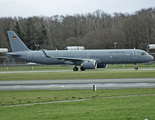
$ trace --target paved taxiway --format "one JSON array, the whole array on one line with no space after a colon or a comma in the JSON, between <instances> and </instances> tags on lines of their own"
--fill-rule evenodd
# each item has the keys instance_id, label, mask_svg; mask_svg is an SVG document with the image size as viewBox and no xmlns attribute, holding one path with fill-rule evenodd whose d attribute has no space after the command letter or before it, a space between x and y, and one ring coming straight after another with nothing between
<instances>
[{"instance_id":1,"label":"paved taxiway","mask_svg":"<svg viewBox=\"0 0 155 120\"><path fill-rule=\"evenodd\" d=\"M3 71L1 72L0 70L0 73L35 73L48 72L75 72L72 70L52 70L38 71L32 71L34 70L30 71L9 71L5 70L7 71ZM134 67L133 69L95 69L97 70L92 69L88 69L85 71L125 71L123 70L128 71L135 71ZM155 68L148 68L146 69L138 69L141 70L155 70ZM84 72L84 71L83 70L83 72Z\"/></svg>"},{"instance_id":2,"label":"paved taxiway","mask_svg":"<svg viewBox=\"0 0 155 120\"><path fill-rule=\"evenodd\" d=\"M132 88L155 88L155 78L130 78L128 79L88 79L84 79L66 80L33 80L15 81L0 81L0 91L9 90L53 90L70 89L92 89L93 85L96 85L97 89L115 89Z\"/></svg>"}]
</instances>

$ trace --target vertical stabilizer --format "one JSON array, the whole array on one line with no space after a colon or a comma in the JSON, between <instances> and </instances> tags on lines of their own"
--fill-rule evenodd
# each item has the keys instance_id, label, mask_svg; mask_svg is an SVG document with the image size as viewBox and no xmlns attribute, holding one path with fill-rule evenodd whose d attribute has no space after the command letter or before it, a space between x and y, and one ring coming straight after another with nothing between
<instances>
[{"instance_id":1,"label":"vertical stabilizer","mask_svg":"<svg viewBox=\"0 0 155 120\"><path fill-rule=\"evenodd\" d=\"M14 31L7 31L10 43L12 51L13 52L21 51L25 51L29 50L27 47L22 41L16 34Z\"/></svg>"}]
</instances>

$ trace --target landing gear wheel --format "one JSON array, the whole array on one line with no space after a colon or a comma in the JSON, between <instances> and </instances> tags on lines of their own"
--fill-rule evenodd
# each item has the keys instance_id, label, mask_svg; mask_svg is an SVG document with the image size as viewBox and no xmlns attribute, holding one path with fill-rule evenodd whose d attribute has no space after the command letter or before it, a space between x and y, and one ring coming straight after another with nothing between
<instances>
[{"instance_id":1,"label":"landing gear wheel","mask_svg":"<svg viewBox=\"0 0 155 120\"><path fill-rule=\"evenodd\" d=\"M74 71L78 71L78 67L74 67L73 70Z\"/></svg>"},{"instance_id":2,"label":"landing gear wheel","mask_svg":"<svg viewBox=\"0 0 155 120\"><path fill-rule=\"evenodd\" d=\"M79 68L82 70L80 71L85 71L85 68L83 67Z\"/></svg>"},{"instance_id":3,"label":"landing gear wheel","mask_svg":"<svg viewBox=\"0 0 155 120\"><path fill-rule=\"evenodd\" d=\"M135 67L135 70L138 70L138 67Z\"/></svg>"}]
</instances>

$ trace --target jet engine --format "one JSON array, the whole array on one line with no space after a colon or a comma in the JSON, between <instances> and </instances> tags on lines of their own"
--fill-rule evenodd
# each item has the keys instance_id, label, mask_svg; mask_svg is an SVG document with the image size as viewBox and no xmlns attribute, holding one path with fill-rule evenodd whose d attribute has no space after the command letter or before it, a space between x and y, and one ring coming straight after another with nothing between
<instances>
[{"instance_id":1,"label":"jet engine","mask_svg":"<svg viewBox=\"0 0 155 120\"><path fill-rule=\"evenodd\" d=\"M97 62L95 61L84 61L81 66L82 67L85 69L93 69L97 68Z\"/></svg>"}]
</instances>

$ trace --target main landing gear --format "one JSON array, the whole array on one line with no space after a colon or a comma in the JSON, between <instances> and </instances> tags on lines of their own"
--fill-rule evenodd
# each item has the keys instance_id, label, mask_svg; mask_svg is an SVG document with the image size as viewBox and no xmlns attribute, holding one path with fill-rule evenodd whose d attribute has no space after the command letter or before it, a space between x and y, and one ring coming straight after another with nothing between
<instances>
[{"instance_id":1,"label":"main landing gear","mask_svg":"<svg viewBox=\"0 0 155 120\"><path fill-rule=\"evenodd\" d=\"M76 65L73 69L73 71L78 71L78 67ZM85 71L85 68L83 67L80 68L81 71Z\"/></svg>"},{"instance_id":2,"label":"main landing gear","mask_svg":"<svg viewBox=\"0 0 155 120\"><path fill-rule=\"evenodd\" d=\"M82 70L80 71L85 71L85 68L83 67L79 68Z\"/></svg>"},{"instance_id":3,"label":"main landing gear","mask_svg":"<svg viewBox=\"0 0 155 120\"><path fill-rule=\"evenodd\" d=\"M135 70L138 70L137 64L135 64Z\"/></svg>"},{"instance_id":4,"label":"main landing gear","mask_svg":"<svg viewBox=\"0 0 155 120\"><path fill-rule=\"evenodd\" d=\"M73 69L73 71L78 71L78 67L75 66Z\"/></svg>"}]
</instances>

